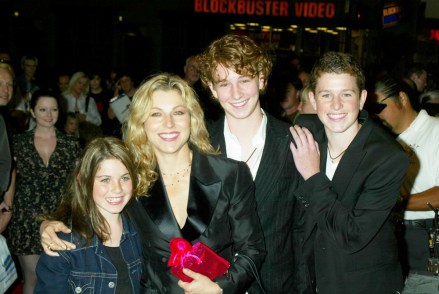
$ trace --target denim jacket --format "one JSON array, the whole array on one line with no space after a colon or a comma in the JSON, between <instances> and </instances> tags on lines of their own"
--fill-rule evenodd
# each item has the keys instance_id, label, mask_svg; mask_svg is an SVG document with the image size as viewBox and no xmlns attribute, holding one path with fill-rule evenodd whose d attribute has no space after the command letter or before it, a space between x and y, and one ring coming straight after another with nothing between
<instances>
[{"instance_id":1,"label":"denim jacket","mask_svg":"<svg viewBox=\"0 0 439 294\"><path fill-rule=\"evenodd\" d=\"M95 235L90 246L84 247L79 245L76 240L77 249L65 251L58 251L61 257L55 257L49 256L44 253L41 255L36 268L37 279L37 285L35 289L35 293L95 293L112 294L116 291L117 273L116 269L113 265L110 257L100 240ZM123 223L123 232L120 243L122 255L127 264L133 292L138 294L139 290L141 271L141 247L137 233L131 223L122 215ZM76 239L72 234L67 234L59 233L60 238L67 241L72 242Z\"/></svg>"}]
</instances>

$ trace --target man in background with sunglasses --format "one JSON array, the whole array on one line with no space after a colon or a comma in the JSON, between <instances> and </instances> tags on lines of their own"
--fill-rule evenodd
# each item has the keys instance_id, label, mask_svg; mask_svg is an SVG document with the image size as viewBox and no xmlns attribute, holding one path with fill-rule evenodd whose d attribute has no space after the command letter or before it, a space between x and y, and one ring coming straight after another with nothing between
<instances>
[{"instance_id":1,"label":"man in background with sunglasses","mask_svg":"<svg viewBox=\"0 0 439 294\"><path fill-rule=\"evenodd\" d=\"M439 208L439 119L429 116L425 110L416 111L413 106L413 99L417 99L417 93L404 82L395 80L391 78L386 78L375 83L375 91L377 102L374 107L374 111L386 126L396 135L399 142L409 156L410 161L408 170L401 189L401 195L403 202L404 215L402 229L401 260L405 276L410 272L426 272L428 260L430 256L429 242L430 234L434 227L434 212L428 204L429 203L435 208Z\"/></svg>"}]
</instances>

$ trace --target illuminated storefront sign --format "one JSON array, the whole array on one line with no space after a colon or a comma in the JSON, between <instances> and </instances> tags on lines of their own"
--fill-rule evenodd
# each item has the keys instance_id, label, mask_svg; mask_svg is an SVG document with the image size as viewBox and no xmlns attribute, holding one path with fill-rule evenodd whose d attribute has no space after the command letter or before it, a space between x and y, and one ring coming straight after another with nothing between
<instances>
[{"instance_id":1,"label":"illuminated storefront sign","mask_svg":"<svg viewBox=\"0 0 439 294\"><path fill-rule=\"evenodd\" d=\"M383 26L386 27L394 26L394 25L398 24L399 19L401 10L400 6L399 6L394 3L385 6L383 10Z\"/></svg>"},{"instance_id":2,"label":"illuminated storefront sign","mask_svg":"<svg viewBox=\"0 0 439 294\"><path fill-rule=\"evenodd\" d=\"M430 40L433 40L439 43L439 30L435 29L431 29L430 32Z\"/></svg>"},{"instance_id":3,"label":"illuminated storefront sign","mask_svg":"<svg viewBox=\"0 0 439 294\"><path fill-rule=\"evenodd\" d=\"M255 15L288 16L289 2L285 1L273 1L251 0L195 0L194 7L194 12L213 13L226 14Z\"/></svg>"},{"instance_id":4,"label":"illuminated storefront sign","mask_svg":"<svg viewBox=\"0 0 439 294\"><path fill-rule=\"evenodd\" d=\"M331 19L336 17L337 8L337 4L345 1L312 1L274 0L194 0L194 11L199 13L223 14L257 16L268 16L283 17L294 16L298 18L320 18Z\"/></svg>"},{"instance_id":5,"label":"illuminated storefront sign","mask_svg":"<svg viewBox=\"0 0 439 294\"><path fill-rule=\"evenodd\" d=\"M295 10L295 17L324 18L334 18L335 14L335 3L313 2L294 2Z\"/></svg>"}]
</instances>

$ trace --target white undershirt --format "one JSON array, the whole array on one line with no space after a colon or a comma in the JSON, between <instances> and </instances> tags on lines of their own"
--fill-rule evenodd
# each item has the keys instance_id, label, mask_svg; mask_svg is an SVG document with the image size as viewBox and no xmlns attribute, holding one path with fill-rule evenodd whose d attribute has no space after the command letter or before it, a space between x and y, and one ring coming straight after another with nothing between
<instances>
[{"instance_id":1,"label":"white undershirt","mask_svg":"<svg viewBox=\"0 0 439 294\"><path fill-rule=\"evenodd\" d=\"M237 137L231 132L227 121L227 117L225 118L224 127L224 135L227 153L227 157L235 160L242 161L246 162L252 174L253 179L257 178L256 177L257 173L261 160L265 143L266 134L267 120L266 116L261 108L263 116L261 124L259 128L256 133L252 139L252 145L254 152L249 158L242 158L242 148L240 143Z\"/></svg>"},{"instance_id":2,"label":"white undershirt","mask_svg":"<svg viewBox=\"0 0 439 294\"><path fill-rule=\"evenodd\" d=\"M331 161L330 156L329 149L327 149L327 157L326 166L326 170L325 172L328 178L332 181L332 179L338 166L339 162L333 163L332 164L332 159Z\"/></svg>"}]
</instances>

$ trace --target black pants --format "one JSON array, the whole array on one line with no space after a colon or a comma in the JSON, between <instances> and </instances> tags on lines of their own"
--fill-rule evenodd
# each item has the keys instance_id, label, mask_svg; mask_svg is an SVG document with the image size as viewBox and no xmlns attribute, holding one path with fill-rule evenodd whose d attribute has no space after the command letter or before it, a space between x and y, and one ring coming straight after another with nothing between
<instances>
[{"instance_id":1,"label":"black pants","mask_svg":"<svg viewBox=\"0 0 439 294\"><path fill-rule=\"evenodd\" d=\"M410 220L408 221L404 220L401 229L399 239L399 251L404 277L407 277L409 272L425 272L427 267L427 263L430 256L429 241L429 233L433 226L433 219L428 219L424 220Z\"/></svg>"}]
</instances>

